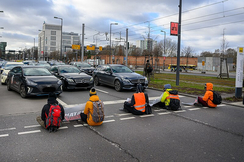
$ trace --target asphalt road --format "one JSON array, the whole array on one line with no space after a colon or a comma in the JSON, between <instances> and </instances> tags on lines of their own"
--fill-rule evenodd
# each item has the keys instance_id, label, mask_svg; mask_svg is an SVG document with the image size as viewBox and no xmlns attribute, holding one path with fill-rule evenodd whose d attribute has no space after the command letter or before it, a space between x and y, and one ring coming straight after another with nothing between
<instances>
[{"instance_id":1,"label":"asphalt road","mask_svg":"<svg viewBox=\"0 0 244 162\"><path fill-rule=\"evenodd\" d=\"M12 91L7 91L6 86L0 84L0 139L1 143L0 152L0 161L78 161L148 161L233 161L243 161L244 157L244 146L243 142L244 131L243 127L244 123L244 109L239 107L228 105L224 103L215 109L194 107L182 105L182 110L173 112L156 108L153 108L153 115L136 116L129 113L124 113L118 109L123 106L124 100L132 95L133 91L116 92L113 88L101 86L97 86L97 92L100 98L105 104L105 120L102 126L92 127L83 125L76 121L63 123L61 128L55 133L50 133L40 127L35 119L40 113L43 105L46 103L47 97L34 97L22 99L19 94ZM64 105L72 105L86 102L89 98L89 92L85 90L63 92L58 99ZM156 90L146 89L151 101L159 96L162 92ZM181 94L180 98L182 102L191 102L195 99Z\"/></svg>"}]
</instances>

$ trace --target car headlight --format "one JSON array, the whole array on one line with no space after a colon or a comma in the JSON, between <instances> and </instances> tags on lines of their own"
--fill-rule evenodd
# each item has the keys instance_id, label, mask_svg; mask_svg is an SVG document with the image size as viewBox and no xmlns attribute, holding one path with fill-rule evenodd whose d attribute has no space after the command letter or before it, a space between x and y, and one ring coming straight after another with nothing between
<instances>
[{"instance_id":1,"label":"car headlight","mask_svg":"<svg viewBox=\"0 0 244 162\"><path fill-rule=\"evenodd\" d=\"M130 80L123 78L122 77L122 81L125 82L130 83Z\"/></svg>"},{"instance_id":2,"label":"car headlight","mask_svg":"<svg viewBox=\"0 0 244 162\"><path fill-rule=\"evenodd\" d=\"M145 82L148 82L148 80L146 76L145 78Z\"/></svg>"},{"instance_id":3,"label":"car headlight","mask_svg":"<svg viewBox=\"0 0 244 162\"><path fill-rule=\"evenodd\" d=\"M90 80L91 83L93 81L93 77L91 77Z\"/></svg>"},{"instance_id":4,"label":"car headlight","mask_svg":"<svg viewBox=\"0 0 244 162\"><path fill-rule=\"evenodd\" d=\"M69 79L68 77L67 81L70 82L72 82L73 84L74 80L73 79Z\"/></svg>"},{"instance_id":5,"label":"car headlight","mask_svg":"<svg viewBox=\"0 0 244 162\"><path fill-rule=\"evenodd\" d=\"M60 80L58 80L57 84L61 85L62 83L62 81Z\"/></svg>"},{"instance_id":6,"label":"car headlight","mask_svg":"<svg viewBox=\"0 0 244 162\"><path fill-rule=\"evenodd\" d=\"M2 75L3 75L7 76L8 74L7 73L3 71Z\"/></svg>"},{"instance_id":7,"label":"car headlight","mask_svg":"<svg viewBox=\"0 0 244 162\"><path fill-rule=\"evenodd\" d=\"M28 80L26 81L27 85L36 86L38 84L32 81Z\"/></svg>"}]
</instances>

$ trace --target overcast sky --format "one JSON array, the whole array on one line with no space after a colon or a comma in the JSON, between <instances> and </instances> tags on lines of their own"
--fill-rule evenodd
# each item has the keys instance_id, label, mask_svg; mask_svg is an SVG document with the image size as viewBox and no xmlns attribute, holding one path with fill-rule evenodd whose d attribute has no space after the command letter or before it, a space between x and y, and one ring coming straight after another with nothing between
<instances>
[{"instance_id":1,"label":"overcast sky","mask_svg":"<svg viewBox=\"0 0 244 162\"><path fill-rule=\"evenodd\" d=\"M177 42L177 36L170 36L169 27L170 29L170 22L178 22L179 14L179 7L178 9L179 0L92 0L88 1L84 0L0 0L0 11L4 11L0 15L0 27L5 28L0 30L0 42L7 42L7 50L19 50L34 47L34 40L37 47L39 30L41 30L44 22L48 24L60 24L60 19L54 19L54 16L63 18L63 32L73 32L81 34L82 28L82 24L85 24L85 45L97 43L98 46L108 45L110 41L106 41L106 32L109 39L110 23L118 22L118 25L112 25L112 33L113 40L120 38L121 31L121 38L125 39L125 32L127 27L129 32L129 40L130 44L136 44L136 40L142 40L148 36L150 26L150 37L158 42L164 38L164 33L160 32L162 30L166 31L166 37L171 39ZM194 50L197 55L204 51L209 51L214 52L215 49L220 49L223 38L223 32L229 48L244 47L244 0L182 0L182 25L181 48L190 46Z\"/></svg>"}]
</instances>

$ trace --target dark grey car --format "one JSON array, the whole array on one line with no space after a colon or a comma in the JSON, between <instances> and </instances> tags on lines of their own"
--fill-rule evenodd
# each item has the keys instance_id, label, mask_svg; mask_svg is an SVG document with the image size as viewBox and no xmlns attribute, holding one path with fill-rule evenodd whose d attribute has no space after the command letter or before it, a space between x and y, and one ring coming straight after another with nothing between
<instances>
[{"instance_id":1,"label":"dark grey car","mask_svg":"<svg viewBox=\"0 0 244 162\"><path fill-rule=\"evenodd\" d=\"M99 65L95 71L94 69L93 76L95 85L105 84L106 85L114 87L116 91L120 91L124 89L136 89L137 84L140 83L144 88L145 90L148 86L148 82L147 78L137 73L136 73L127 67L123 65L115 64L109 64L107 65Z\"/></svg>"}]
</instances>

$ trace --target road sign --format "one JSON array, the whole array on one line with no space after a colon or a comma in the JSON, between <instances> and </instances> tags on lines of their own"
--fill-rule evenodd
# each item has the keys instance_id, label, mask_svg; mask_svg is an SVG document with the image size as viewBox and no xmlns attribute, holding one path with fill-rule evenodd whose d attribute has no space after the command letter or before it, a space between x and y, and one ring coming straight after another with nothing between
<instances>
[{"instance_id":1,"label":"road sign","mask_svg":"<svg viewBox=\"0 0 244 162\"><path fill-rule=\"evenodd\" d=\"M95 50L95 46L87 46L87 50Z\"/></svg>"},{"instance_id":2,"label":"road sign","mask_svg":"<svg viewBox=\"0 0 244 162\"><path fill-rule=\"evenodd\" d=\"M202 66L204 66L205 65L205 61L202 61Z\"/></svg>"},{"instance_id":3,"label":"road sign","mask_svg":"<svg viewBox=\"0 0 244 162\"><path fill-rule=\"evenodd\" d=\"M80 50L80 45L74 45L73 43L72 48L72 49L76 50Z\"/></svg>"},{"instance_id":4,"label":"road sign","mask_svg":"<svg viewBox=\"0 0 244 162\"><path fill-rule=\"evenodd\" d=\"M99 51L102 51L102 46L99 46Z\"/></svg>"}]
</instances>

